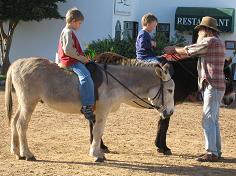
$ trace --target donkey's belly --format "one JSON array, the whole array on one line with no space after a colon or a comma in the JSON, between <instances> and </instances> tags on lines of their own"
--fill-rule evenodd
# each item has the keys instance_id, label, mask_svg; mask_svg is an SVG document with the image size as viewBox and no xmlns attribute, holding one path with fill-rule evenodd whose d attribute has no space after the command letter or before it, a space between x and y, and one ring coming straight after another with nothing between
<instances>
[{"instance_id":1,"label":"donkey's belly","mask_svg":"<svg viewBox=\"0 0 236 176\"><path fill-rule=\"evenodd\" d=\"M73 102L69 101L70 102L62 101L64 102L56 101L57 102L53 101L44 101L49 107L58 111L66 113L71 113L76 114L80 113L81 105L82 104L78 101Z\"/></svg>"}]
</instances>

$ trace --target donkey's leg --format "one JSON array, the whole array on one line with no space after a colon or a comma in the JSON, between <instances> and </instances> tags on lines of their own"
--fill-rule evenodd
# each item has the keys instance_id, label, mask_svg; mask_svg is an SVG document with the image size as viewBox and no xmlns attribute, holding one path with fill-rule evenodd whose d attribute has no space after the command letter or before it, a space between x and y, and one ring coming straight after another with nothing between
<instances>
[{"instance_id":1,"label":"donkey's leg","mask_svg":"<svg viewBox=\"0 0 236 176\"><path fill-rule=\"evenodd\" d=\"M169 122L170 118L162 119L161 116L158 122L158 127L157 134L155 142L156 147L158 148L157 151L166 155L170 155L172 154L170 149L167 147L166 142L166 136L169 125Z\"/></svg>"},{"instance_id":2,"label":"donkey's leg","mask_svg":"<svg viewBox=\"0 0 236 176\"><path fill-rule=\"evenodd\" d=\"M29 161L33 161L36 160L36 159L29 149L28 146L27 138L26 133L28 128L28 124L29 122L34 109L35 109L36 103L35 105L27 106L21 106L21 108L19 118L16 124L17 129L19 137L20 149L20 159L25 159Z\"/></svg>"},{"instance_id":3,"label":"donkey's leg","mask_svg":"<svg viewBox=\"0 0 236 176\"><path fill-rule=\"evenodd\" d=\"M104 143L102 139L101 140L101 145L100 146L104 153L110 153L110 151L106 145Z\"/></svg>"},{"instance_id":4,"label":"donkey's leg","mask_svg":"<svg viewBox=\"0 0 236 176\"><path fill-rule=\"evenodd\" d=\"M92 144L93 138L93 133L92 135L93 127L95 122L89 121L89 126L90 140L90 144Z\"/></svg>"},{"instance_id":5,"label":"donkey's leg","mask_svg":"<svg viewBox=\"0 0 236 176\"><path fill-rule=\"evenodd\" d=\"M90 121L89 122L90 136L90 144L92 144L93 138L93 134L92 134L94 123ZM101 145L100 146L104 153L110 153L110 151L106 145L104 143L102 139L101 140Z\"/></svg>"},{"instance_id":6,"label":"donkey's leg","mask_svg":"<svg viewBox=\"0 0 236 176\"><path fill-rule=\"evenodd\" d=\"M104 154L100 147L101 143L101 140L103 133L105 127L106 119L108 112L104 112L105 108L100 108L101 110L96 113L96 121L94 125L93 132L93 140L90 149L90 155L96 158L95 162L103 162L105 158L104 155ZM103 112L100 111L102 110Z\"/></svg>"},{"instance_id":7,"label":"donkey's leg","mask_svg":"<svg viewBox=\"0 0 236 176\"><path fill-rule=\"evenodd\" d=\"M19 144L19 140L18 133L16 127L16 123L19 117L20 111L20 106L18 106L17 110L14 117L12 118L11 123L11 153L16 155L16 156L19 160L20 156Z\"/></svg>"}]
</instances>

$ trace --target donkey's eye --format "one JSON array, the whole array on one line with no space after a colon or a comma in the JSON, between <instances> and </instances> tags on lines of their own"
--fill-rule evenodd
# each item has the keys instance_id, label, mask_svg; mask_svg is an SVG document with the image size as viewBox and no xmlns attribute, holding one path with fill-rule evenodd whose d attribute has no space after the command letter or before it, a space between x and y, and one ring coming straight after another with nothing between
<instances>
[{"instance_id":1,"label":"donkey's eye","mask_svg":"<svg viewBox=\"0 0 236 176\"><path fill-rule=\"evenodd\" d=\"M168 89L168 92L171 93L174 91L172 89Z\"/></svg>"}]
</instances>

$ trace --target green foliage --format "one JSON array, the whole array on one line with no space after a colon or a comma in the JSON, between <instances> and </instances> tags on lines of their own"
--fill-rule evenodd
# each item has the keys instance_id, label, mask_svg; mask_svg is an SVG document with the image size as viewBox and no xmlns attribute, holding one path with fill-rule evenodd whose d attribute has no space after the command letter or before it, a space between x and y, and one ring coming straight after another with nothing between
<instances>
[{"instance_id":1,"label":"green foliage","mask_svg":"<svg viewBox=\"0 0 236 176\"><path fill-rule=\"evenodd\" d=\"M121 40L113 39L109 36L108 38L101 40L99 39L88 44L85 51L85 55L90 56L92 59L91 54L95 56L95 54L99 54L105 52L113 52L124 56L130 58L135 58L135 40L133 39Z\"/></svg>"},{"instance_id":2,"label":"green foliage","mask_svg":"<svg viewBox=\"0 0 236 176\"><path fill-rule=\"evenodd\" d=\"M160 33L156 32L158 33L154 36L154 40L156 43L156 48L153 50L156 55L158 55L158 56L163 54L163 51L164 47L168 46L168 39L165 35L164 33Z\"/></svg>"},{"instance_id":3,"label":"green foliage","mask_svg":"<svg viewBox=\"0 0 236 176\"><path fill-rule=\"evenodd\" d=\"M94 57L95 57L96 53L97 52L93 49L86 49L85 52L85 56L89 57L92 61Z\"/></svg>"},{"instance_id":4,"label":"green foliage","mask_svg":"<svg viewBox=\"0 0 236 176\"><path fill-rule=\"evenodd\" d=\"M44 19L49 19L53 18L58 19L62 19L63 17L59 14L58 9L57 3L61 2L65 2L67 0L0 0L0 46L1 55L0 59L2 63L2 67L1 72L2 74L6 74L8 69L10 65L9 57L11 44L12 42L14 32L16 27L19 23L21 21L40 21Z\"/></svg>"},{"instance_id":5,"label":"green foliage","mask_svg":"<svg viewBox=\"0 0 236 176\"><path fill-rule=\"evenodd\" d=\"M58 12L57 2L65 2L65 0L0 0L0 20L5 21L10 20L14 21L18 21L22 20L25 21L29 21L34 20L39 21L46 18L57 18L55 19L62 18L62 17Z\"/></svg>"},{"instance_id":6,"label":"green foliage","mask_svg":"<svg viewBox=\"0 0 236 176\"><path fill-rule=\"evenodd\" d=\"M0 81L6 80L6 75L0 75Z\"/></svg>"},{"instance_id":7,"label":"green foliage","mask_svg":"<svg viewBox=\"0 0 236 176\"><path fill-rule=\"evenodd\" d=\"M125 39L120 40L114 39L109 36L108 38L101 40L99 39L88 44L85 50L85 55L91 58L92 58L97 54L99 54L105 52L113 52L119 54L128 58L136 58L136 50L135 45L136 39L131 39L131 38L124 40ZM157 49L154 50L155 54L159 55L163 54L163 50L165 46L174 45L183 46L187 43L184 37L177 34L176 33L173 37L172 36L170 42L163 33L156 33L158 34L154 37L154 41L156 41L157 45Z\"/></svg>"}]
</instances>

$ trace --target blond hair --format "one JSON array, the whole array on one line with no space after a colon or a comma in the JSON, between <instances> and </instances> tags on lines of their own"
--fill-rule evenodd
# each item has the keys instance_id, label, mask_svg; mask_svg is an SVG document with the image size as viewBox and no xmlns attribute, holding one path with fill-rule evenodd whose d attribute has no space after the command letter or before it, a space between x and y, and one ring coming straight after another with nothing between
<instances>
[{"instance_id":1,"label":"blond hair","mask_svg":"<svg viewBox=\"0 0 236 176\"><path fill-rule=\"evenodd\" d=\"M66 14L66 23L70 23L74 20L75 21L83 21L84 19L84 17L81 11L76 8L72 8L68 10Z\"/></svg>"},{"instance_id":2,"label":"blond hair","mask_svg":"<svg viewBox=\"0 0 236 176\"><path fill-rule=\"evenodd\" d=\"M142 26L146 26L148 24L153 22L157 22L158 24L158 20L155 15L151 14L152 13L148 13L144 15L141 20Z\"/></svg>"}]
</instances>

